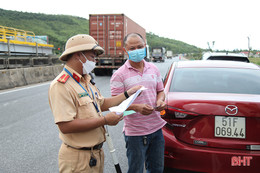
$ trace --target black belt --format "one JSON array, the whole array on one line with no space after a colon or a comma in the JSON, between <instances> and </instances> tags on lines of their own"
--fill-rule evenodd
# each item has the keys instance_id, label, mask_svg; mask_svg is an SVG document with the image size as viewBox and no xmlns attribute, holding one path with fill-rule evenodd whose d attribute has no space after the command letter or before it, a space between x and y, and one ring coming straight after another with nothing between
<instances>
[{"instance_id":1,"label":"black belt","mask_svg":"<svg viewBox=\"0 0 260 173\"><path fill-rule=\"evenodd\" d=\"M93 147L88 147L76 148L66 144L67 146L73 148L73 149L84 150L100 150L102 148L103 144L103 142L99 144L98 144Z\"/></svg>"}]
</instances>

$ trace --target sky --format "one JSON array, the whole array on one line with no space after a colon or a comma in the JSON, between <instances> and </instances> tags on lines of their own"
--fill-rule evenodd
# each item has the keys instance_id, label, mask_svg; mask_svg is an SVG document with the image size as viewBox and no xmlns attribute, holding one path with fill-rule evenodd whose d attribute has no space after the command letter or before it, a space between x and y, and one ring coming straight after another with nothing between
<instances>
[{"instance_id":1,"label":"sky","mask_svg":"<svg viewBox=\"0 0 260 173\"><path fill-rule=\"evenodd\" d=\"M10 1L5 1L1 2L0 8L7 10L26 12L49 14L59 14L77 16L89 19L89 14L124 14L130 18L141 26L146 29L146 32L151 32L159 36L181 41L194 46L205 49L208 48L208 43L213 50L222 50L247 49L250 47L256 50L260 50L260 26L259 22L260 12L260 0L132 0L128 1L124 0L75 0L71 1L57 0L46 0L42 1L28 0L14 0Z\"/></svg>"}]
</instances>

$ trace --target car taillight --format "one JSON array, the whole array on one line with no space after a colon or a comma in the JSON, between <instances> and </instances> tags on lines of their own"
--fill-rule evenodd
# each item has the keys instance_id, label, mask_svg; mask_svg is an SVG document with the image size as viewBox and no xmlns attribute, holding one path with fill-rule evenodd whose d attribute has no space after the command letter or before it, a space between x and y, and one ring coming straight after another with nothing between
<instances>
[{"instance_id":1,"label":"car taillight","mask_svg":"<svg viewBox=\"0 0 260 173\"><path fill-rule=\"evenodd\" d=\"M161 116L163 117L166 113L165 109L164 111L163 109L160 113Z\"/></svg>"},{"instance_id":2,"label":"car taillight","mask_svg":"<svg viewBox=\"0 0 260 173\"><path fill-rule=\"evenodd\" d=\"M162 118L169 119L191 119L195 117L196 116L198 116L198 114L193 112L187 111L181 109L168 106L165 110L161 111L161 113L160 113L162 117Z\"/></svg>"}]
</instances>

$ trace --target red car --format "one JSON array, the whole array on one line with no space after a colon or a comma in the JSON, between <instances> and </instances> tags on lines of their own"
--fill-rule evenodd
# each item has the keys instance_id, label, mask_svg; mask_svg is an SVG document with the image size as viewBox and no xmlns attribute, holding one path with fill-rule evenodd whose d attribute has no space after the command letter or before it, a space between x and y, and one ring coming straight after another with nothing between
<instances>
[{"instance_id":1,"label":"red car","mask_svg":"<svg viewBox=\"0 0 260 173\"><path fill-rule=\"evenodd\" d=\"M164 80L167 108L160 113L167 123L163 130L165 141L165 168L171 168L199 172L222 173L253 173L260 172L260 67L254 64L241 62L229 61L202 61L182 61L173 63Z\"/></svg>"}]
</instances>

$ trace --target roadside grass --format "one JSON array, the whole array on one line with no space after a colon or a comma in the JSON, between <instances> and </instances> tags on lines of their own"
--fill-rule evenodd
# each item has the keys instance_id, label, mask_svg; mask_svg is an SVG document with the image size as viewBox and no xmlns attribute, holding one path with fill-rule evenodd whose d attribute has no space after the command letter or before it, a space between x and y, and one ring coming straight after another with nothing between
<instances>
[{"instance_id":1,"label":"roadside grass","mask_svg":"<svg viewBox=\"0 0 260 173\"><path fill-rule=\"evenodd\" d=\"M250 62L254 63L255 64L260 65L260 58L249 58Z\"/></svg>"},{"instance_id":2,"label":"roadside grass","mask_svg":"<svg viewBox=\"0 0 260 173\"><path fill-rule=\"evenodd\" d=\"M185 56L186 59L191 60L201 60L201 57L197 57Z\"/></svg>"}]
</instances>

